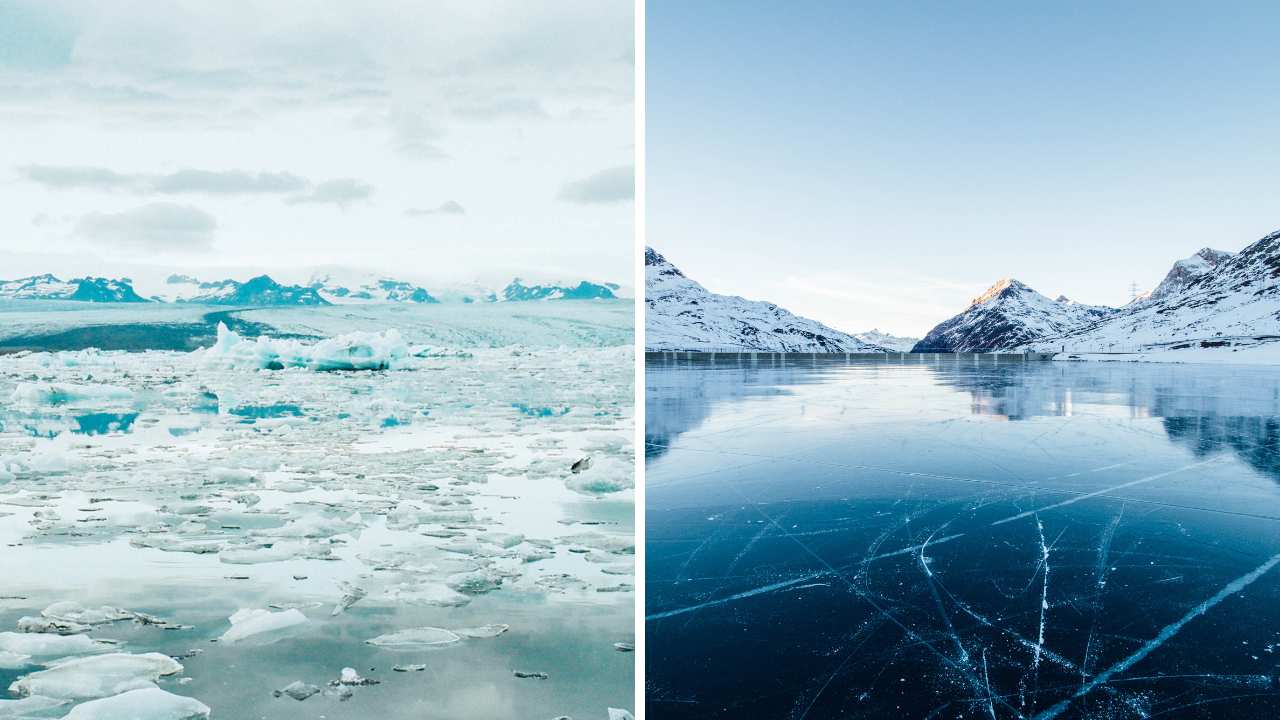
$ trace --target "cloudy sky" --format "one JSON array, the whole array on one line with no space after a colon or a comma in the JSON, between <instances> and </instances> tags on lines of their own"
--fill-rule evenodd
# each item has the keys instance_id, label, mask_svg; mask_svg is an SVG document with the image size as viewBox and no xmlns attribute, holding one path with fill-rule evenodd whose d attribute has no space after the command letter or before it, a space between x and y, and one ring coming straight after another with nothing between
<instances>
[{"instance_id":1,"label":"cloudy sky","mask_svg":"<svg viewBox=\"0 0 1280 720\"><path fill-rule=\"evenodd\" d=\"M888 2L732 0L697 2L651 0L646 9L647 234L649 243L711 290L767 300L848 331L880 328L916 335L963 309L968 300L1003 276L1014 276L1053 298L1061 293L1089 303L1127 303L1131 281L1149 289L1174 263L1204 246L1236 251L1280 226L1276 173L1280 163L1280 76L1273 46L1280 8L1275 2Z\"/></svg>"},{"instance_id":2,"label":"cloudy sky","mask_svg":"<svg viewBox=\"0 0 1280 720\"><path fill-rule=\"evenodd\" d=\"M585 278L626 282L632 278L633 154L633 9L630 0L566 0L549 3L486 0L326 3L299 0L147 1L0 0L0 264L3 278L37 272L147 275L153 269L183 268L202 276L265 270L299 281L313 265L357 266L439 281L499 280L518 273L531 278Z\"/></svg>"}]
</instances>

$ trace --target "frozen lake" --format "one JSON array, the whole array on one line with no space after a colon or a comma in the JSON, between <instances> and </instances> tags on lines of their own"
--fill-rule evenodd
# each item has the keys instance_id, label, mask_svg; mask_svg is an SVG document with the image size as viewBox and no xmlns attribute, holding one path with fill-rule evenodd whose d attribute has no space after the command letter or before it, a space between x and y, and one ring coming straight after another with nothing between
<instances>
[{"instance_id":1,"label":"frozen lake","mask_svg":"<svg viewBox=\"0 0 1280 720\"><path fill-rule=\"evenodd\" d=\"M340 352L304 339L263 344L227 337L225 352L25 352L0 356L0 685L0 717L175 719L200 716L201 704L216 718L381 718L608 717L608 707L631 708L634 682L633 363L629 302L461 308L382 308L254 311L252 322L293 336L328 337L354 331L399 332L354 343L348 353L379 370L322 372ZM126 315L109 308L92 322L168 322L170 316ZM30 316L30 323L62 332L85 321Z\"/></svg>"},{"instance_id":2,"label":"frozen lake","mask_svg":"<svg viewBox=\"0 0 1280 720\"><path fill-rule=\"evenodd\" d=\"M1280 701L1280 370L1264 368L1031 362L816 362L806 359L793 365L650 361L646 370L647 705L650 716L668 718L1054 718L1274 718Z\"/></svg>"}]
</instances>

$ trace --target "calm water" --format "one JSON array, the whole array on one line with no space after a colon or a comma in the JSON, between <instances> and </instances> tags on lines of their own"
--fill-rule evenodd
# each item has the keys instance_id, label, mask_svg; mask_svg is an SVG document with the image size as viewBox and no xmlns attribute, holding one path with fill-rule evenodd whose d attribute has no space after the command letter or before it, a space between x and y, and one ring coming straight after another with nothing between
<instances>
[{"instance_id":1,"label":"calm water","mask_svg":"<svg viewBox=\"0 0 1280 720\"><path fill-rule=\"evenodd\" d=\"M1068 363L812 363L790 366L650 362L646 373L647 505L647 692L649 717L1138 718L1275 718L1280 711L1280 369Z\"/></svg>"}]
</instances>

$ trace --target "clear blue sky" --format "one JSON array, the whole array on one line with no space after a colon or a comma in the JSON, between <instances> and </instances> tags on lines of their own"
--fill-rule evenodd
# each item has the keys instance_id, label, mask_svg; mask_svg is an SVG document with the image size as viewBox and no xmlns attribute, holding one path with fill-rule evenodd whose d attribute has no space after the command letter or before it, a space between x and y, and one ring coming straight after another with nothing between
<instances>
[{"instance_id":1,"label":"clear blue sky","mask_svg":"<svg viewBox=\"0 0 1280 720\"><path fill-rule=\"evenodd\" d=\"M646 12L648 242L709 289L770 301L851 332L871 328L917 334L962 309L969 298L1003 276L1014 276L1046 294L1111 305L1128 301L1130 282L1154 286L1173 262L1205 246L1235 251L1280 226L1280 3L1140 2L693 2L649 0Z\"/></svg>"}]
</instances>

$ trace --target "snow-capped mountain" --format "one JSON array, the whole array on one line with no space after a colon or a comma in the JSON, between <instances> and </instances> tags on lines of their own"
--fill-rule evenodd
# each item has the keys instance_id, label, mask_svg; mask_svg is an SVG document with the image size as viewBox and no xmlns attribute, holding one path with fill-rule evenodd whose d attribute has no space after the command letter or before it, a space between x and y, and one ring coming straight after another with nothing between
<instances>
[{"instance_id":1,"label":"snow-capped mountain","mask_svg":"<svg viewBox=\"0 0 1280 720\"><path fill-rule=\"evenodd\" d=\"M84 277L64 281L50 274L46 274L8 281L0 281L0 298L7 299L38 300L65 300L91 302L148 302L137 294L128 279L113 279L97 277Z\"/></svg>"},{"instance_id":2,"label":"snow-capped mountain","mask_svg":"<svg viewBox=\"0 0 1280 720\"><path fill-rule=\"evenodd\" d=\"M404 302L413 303L437 303L440 301L424 288L405 281L397 280L382 276L367 274L361 277L339 277L332 272L314 274L309 284L318 294L331 304L388 303Z\"/></svg>"},{"instance_id":3,"label":"snow-capped mountain","mask_svg":"<svg viewBox=\"0 0 1280 720\"><path fill-rule=\"evenodd\" d=\"M1211 271L1235 255L1231 252L1221 251L1205 247L1190 257L1177 261L1162 281L1147 297L1147 301L1164 299L1181 293L1197 278Z\"/></svg>"},{"instance_id":4,"label":"snow-capped mountain","mask_svg":"<svg viewBox=\"0 0 1280 720\"><path fill-rule=\"evenodd\" d=\"M1235 255L1214 251L1214 261L1204 257L1205 251L1175 264L1169 275L1182 285L1181 289L1140 303L1133 303L1098 322L1069 329L1052 337L1046 336L1028 344L1029 349L1080 351L1139 351L1255 344L1280 338L1280 230L1260 239ZM1201 267L1195 258L1200 258L1207 267Z\"/></svg>"},{"instance_id":5,"label":"snow-capped mountain","mask_svg":"<svg viewBox=\"0 0 1280 720\"><path fill-rule=\"evenodd\" d=\"M306 285L282 283L265 274L242 281L233 278L202 280L190 274L151 275L149 284L143 282L145 297L136 292L131 280L87 277L65 281L47 274L0 282L0 299L72 300L102 302L154 302L249 306L306 306L389 303L432 304L445 302L472 303L607 299L629 297L618 284L582 280L530 282L517 277L498 290L478 283L444 286L430 290L421 284L370 271L330 266L316 269Z\"/></svg>"},{"instance_id":6,"label":"snow-capped mountain","mask_svg":"<svg viewBox=\"0 0 1280 720\"><path fill-rule=\"evenodd\" d=\"M229 279L211 282L199 282L195 294L179 297L178 302L214 305L254 306L271 306L294 305L310 306L331 304L313 288L297 285L282 285L266 275L261 275L242 282ZM192 279L175 275L171 280L178 278L183 281Z\"/></svg>"},{"instance_id":7,"label":"snow-capped mountain","mask_svg":"<svg viewBox=\"0 0 1280 720\"><path fill-rule=\"evenodd\" d=\"M815 321L799 317L771 303L712 293L685 275L652 248L646 248L646 312L645 329L647 350L763 351L786 352L886 352L885 348L864 341L852 335L835 330Z\"/></svg>"},{"instance_id":8,"label":"snow-capped mountain","mask_svg":"<svg viewBox=\"0 0 1280 720\"><path fill-rule=\"evenodd\" d=\"M984 352L1004 350L1050 336L1054 336L1097 321L1115 312L1113 308L1080 304L1061 296L1051 300L1016 279L1005 278L971 301L965 311L937 325L912 348L912 352Z\"/></svg>"},{"instance_id":9,"label":"snow-capped mountain","mask_svg":"<svg viewBox=\"0 0 1280 720\"><path fill-rule=\"evenodd\" d=\"M600 284L582 280L577 285L556 283L526 285L522 279L517 277L502 290L500 299L508 301L557 300L609 299L617 297L615 292L621 287L613 283Z\"/></svg>"},{"instance_id":10,"label":"snow-capped mountain","mask_svg":"<svg viewBox=\"0 0 1280 720\"><path fill-rule=\"evenodd\" d=\"M909 352L920 339L916 337L897 336L877 329L873 329L866 332L858 333L854 336L866 343L883 347L896 352Z\"/></svg>"}]
</instances>

